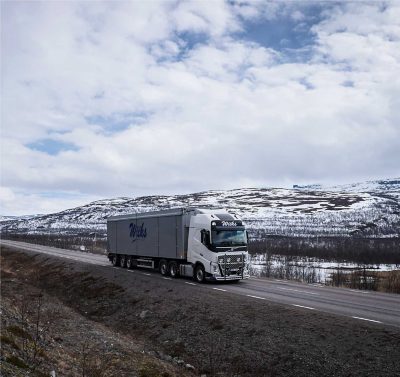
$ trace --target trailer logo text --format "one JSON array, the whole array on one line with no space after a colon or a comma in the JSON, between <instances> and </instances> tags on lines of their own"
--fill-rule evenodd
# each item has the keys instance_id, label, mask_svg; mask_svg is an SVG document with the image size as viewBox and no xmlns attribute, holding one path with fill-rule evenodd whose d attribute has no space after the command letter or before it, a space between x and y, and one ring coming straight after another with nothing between
<instances>
[{"instance_id":1,"label":"trailer logo text","mask_svg":"<svg viewBox=\"0 0 400 377\"><path fill-rule=\"evenodd\" d=\"M140 226L133 223L130 223L129 227L130 229L130 237L132 238L132 242L133 242L140 238L146 238L147 234L147 228L144 227L144 223L143 222Z\"/></svg>"},{"instance_id":2,"label":"trailer logo text","mask_svg":"<svg viewBox=\"0 0 400 377\"><path fill-rule=\"evenodd\" d=\"M222 226L237 226L237 223L234 221L222 221Z\"/></svg>"}]
</instances>

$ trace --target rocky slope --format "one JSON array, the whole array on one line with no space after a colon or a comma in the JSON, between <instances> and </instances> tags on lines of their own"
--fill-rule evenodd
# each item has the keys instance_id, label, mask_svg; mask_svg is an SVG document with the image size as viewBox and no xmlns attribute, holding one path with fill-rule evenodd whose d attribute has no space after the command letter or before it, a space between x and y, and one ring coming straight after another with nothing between
<instances>
[{"instance_id":1,"label":"rocky slope","mask_svg":"<svg viewBox=\"0 0 400 377\"><path fill-rule=\"evenodd\" d=\"M9 219L0 220L2 232L44 233L49 232L95 232L104 233L106 228L106 218L113 215L143 212L171 208L193 206L226 208L235 213L245 220L254 238L265 234L293 236L348 236L352 235L374 237L398 237L400 233L400 178L338 186L324 187L319 185L301 186L294 185L293 189L269 188L248 188L220 191L208 191L183 195L159 196L145 196L133 198L125 197L96 201L83 206L56 213L25 218Z\"/></svg>"},{"instance_id":2,"label":"rocky slope","mask_svg":"<svg viewBox=\"0 0 400 377\"><path fill-rule=\"evenodd\" d=\"M9 342L2 344L4 367L15 367L19 359L24 360L20 351L12 347L21 345L21 331L15 331L22 325L12 310L14 305L26 301L29 309L35 308L35 299L23 300L25 294L41 292L46 304L42 323L40 335L44 373L39 376L49 376L51 370L56 370L57 376L180 377L190 376L249 377L271 377L370 376L391 377L400 375L400 332L397 328L328 313L275 303L215 290L210 286L192 286L176 279L168 280L136 273L80 263L76 261L4 249L0 257L2 277L5 281L2 293L4 313L1 320L9 320L1 328L2 337ZM28 369L21 369L22 374L10 373L3 376L34 376ZM32 321L34 325L36 311L32 310ZM230 284L224 285L228 289Z\"/></svg>"}]
</instances>

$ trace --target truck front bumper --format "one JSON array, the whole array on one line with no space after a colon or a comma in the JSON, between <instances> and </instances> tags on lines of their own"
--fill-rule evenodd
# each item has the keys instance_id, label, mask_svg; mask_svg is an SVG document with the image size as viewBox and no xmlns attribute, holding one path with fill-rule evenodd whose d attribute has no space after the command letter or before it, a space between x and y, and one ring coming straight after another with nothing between
<instances>
[{"instance_id":1,"label":"truck front bumper","mask_svg":"<svg viewBox=\"0 0 400 377\"><path fill-rule=\"evenodd\" d=\"M250 276L249 274L239 275L232 275L224 276L218 275L214 274L216 275L210 275L205 278L208 281L227 281L242 280L250 278Z\"/></svg>"}]
</instances>

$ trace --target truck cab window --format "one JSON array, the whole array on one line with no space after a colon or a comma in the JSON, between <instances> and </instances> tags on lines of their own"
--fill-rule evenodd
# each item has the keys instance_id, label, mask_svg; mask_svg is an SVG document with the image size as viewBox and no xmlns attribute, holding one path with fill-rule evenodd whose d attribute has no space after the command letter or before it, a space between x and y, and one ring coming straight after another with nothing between
<instances>
[{"instance_id":1,"label":"truck cab window","mask_svg":"<svg viewBox=\"0 0 400 377\"><path fill-rule=\"evenodd\" d=\"M247 245L247 235L244 230L214 230L212 236L214 246L243 246Z\"/></svg>"}]
</instances>

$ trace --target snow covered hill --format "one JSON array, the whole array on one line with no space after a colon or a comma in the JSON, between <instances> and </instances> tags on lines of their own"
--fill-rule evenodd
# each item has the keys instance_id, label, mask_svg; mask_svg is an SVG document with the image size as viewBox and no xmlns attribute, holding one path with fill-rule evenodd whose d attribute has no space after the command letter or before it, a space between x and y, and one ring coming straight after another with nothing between
<instances>
[{"instance_id":1,"label":"snow covered hill","mask_svg":"<svg viewBox=\"0 0 400 377\"><path fill-rule=\"evenodd\" d=\"M400 237L400 178L340 186L324 187L319 185L303 186L296 186L292 189L268 188L249 188L220 191L209 191L183 195L161 196L146 196L134 198L126 197L96 201L83 206L52 214L24 218L0 220L2 231L36 233L59 232L63 233L96 232L104 233L106 228L106 218L113 215L141 212L171 208L191 206L227 208L244 219L254 237L261 237L266 234L271 235L300 236L348 236L353 235L375 237Z\"/></svg>"}]
</instances>

